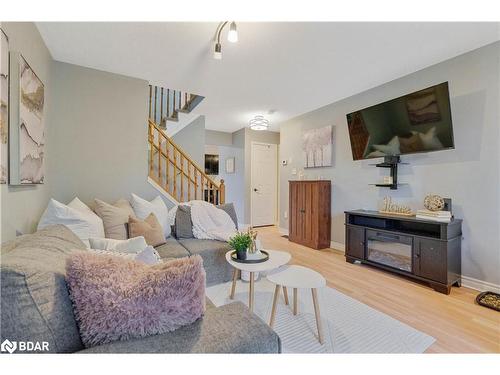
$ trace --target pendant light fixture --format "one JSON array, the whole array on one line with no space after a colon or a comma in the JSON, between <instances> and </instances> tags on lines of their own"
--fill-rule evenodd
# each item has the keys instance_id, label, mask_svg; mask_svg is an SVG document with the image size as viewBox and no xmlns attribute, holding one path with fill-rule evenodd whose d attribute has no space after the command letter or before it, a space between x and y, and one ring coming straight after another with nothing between
<instances>
[{"instance_id":1,"label":"pendant light fixture","mask_svg":"<svg viewBox=\"0 0 500 375\"><path fill-rule=\"evenodd\" d=\"M269 121L266 119L261 115L258 115L249 121L249 125L250 129L254 130L259 131L267 130L269 127Z\"/></svg>"},{"instance_id":2,"label":"pendant light fixture","mask_svg":"<svg viewBox=\"0 0 500 375\"><path fill-rule=\"evenodd\" d=\"M217 28L215 36L214 54L213 57L218 60L222 59L222 45L220 40L221 34L224 28L228 24L228 20L220 23ZM237 26L234 21L230 23L230 27L227 38L229 42L236 43L238 40Z\"/></svg>"}]
</instances>

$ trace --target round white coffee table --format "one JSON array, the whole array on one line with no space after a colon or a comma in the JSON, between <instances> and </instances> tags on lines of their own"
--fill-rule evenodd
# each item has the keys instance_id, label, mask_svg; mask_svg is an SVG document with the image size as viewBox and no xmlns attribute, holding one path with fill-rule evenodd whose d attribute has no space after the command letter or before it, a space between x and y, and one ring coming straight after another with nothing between
<instances>
[{"instance_id":1,"label":"round white coffee table","mask_svg":"<svg viewBox=\"0 0 500 375\"><path fill-rule=\"evenodd\" d=\"M272 270L284 265L290 261L291 257L289 253L282 251L263 249L265 251L269 254L269 258L267 261L260 263L243 263L237 262L231 259L231 254L233 250L226 252L226 258L227 262L234 267L233 278L230 295L233 300L236 287L236 282L241 271L249 272L250 276L249 301L249 308L253 313L254 297L254 272L262 272Z\"/></svg>"},{"instance_id":2,"label":"round white coffee table","mask_svg":"<svg viewBox=\"0 0 500 375\"><path fill-rule=\"evenodd\" d=\"M267 279L276 285L274 295L273 303L269 325L273 327L275 319L276 309L280 287L288 287L293 288L293 314L297 316L297 288L304 288L311 289L317 327L318 333L318 339L321 345L323 342L323 337L322 332L320 312L317 294L317 288L323 288L326 284L326 280L321 274L311 269L302 266L294 265L288 265L268 275Z\"/></svg>"}]
</instances>

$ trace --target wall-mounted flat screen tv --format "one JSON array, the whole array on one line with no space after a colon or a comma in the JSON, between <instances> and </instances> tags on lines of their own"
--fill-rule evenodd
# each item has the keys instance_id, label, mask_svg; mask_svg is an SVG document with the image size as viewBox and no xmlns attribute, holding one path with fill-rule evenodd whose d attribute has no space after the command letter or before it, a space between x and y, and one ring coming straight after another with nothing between
<instances>
[{"instance_id":1,"label":"wall-mounted flat screen tv","mask_svg":"<svg viewBox=\"0 0 500 375\"><path fill-rule=\"evenodd\" d=\"M454 148L454 144L448 82L445 82L404 96L347 114L347 120L353 159L356 160L424 152L436 151Z\"/></svg>"}]
</instances>

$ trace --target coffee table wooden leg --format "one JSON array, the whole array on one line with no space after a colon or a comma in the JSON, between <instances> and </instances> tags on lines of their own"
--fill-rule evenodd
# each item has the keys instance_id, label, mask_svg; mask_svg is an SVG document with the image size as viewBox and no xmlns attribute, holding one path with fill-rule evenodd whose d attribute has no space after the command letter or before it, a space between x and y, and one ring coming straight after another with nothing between
<instances>
[{"instance_id":1,"label":"coffee table wooden leg","mask_svg":"<svg viewBox=\"0 0 500 375\"><path fill-rule=\"evenodd\" d=\"M233 272L233 277L231 289L230 295L230 299L234 299L234 297L236 286L238 276L238 272L239 270L235 268Z\"/></svg>"},{"instance_id":2,"label":"coffee table wooden leg","mask_svg":"<svg viewBox=\"0 0 500 375\"><path fill-rule=\"evenodd\" d=\"M280 286L278 285L276 285L274 295L272 309L271 313L270 322L269 324L271 328L274 326L276 311L277 303L279 296Z\"/></svg>"},{"instance_id":3,"label":"coffee table wooden leg","mask_svg":"<svg viewBox=\"0 0 500 375\"><path fill-rule=\"evenodd\" d=\"M253 312L254 298L254 272L250 272L250 282L249 301L249 308L251 312Z\"/></svg>"},{"instance_id":4,"label":"coffee table wooden leg","mask_svg":"<svg viewBox=\"0 0 500 375\"><path fill-rule=\"evenodd\" d=\"M298 303L297 288L293 288L293 314L296 315L297 315L298 311Z\"/></svg>"},{"instance_id":5,"label":"coffee table wooden leg","mask_svg":"<svg viewBox=\"0 0 500 375\"><path fill-rule=\"evenodd\" d=\"M284 297L285 305L289 305L289 301L288 296L287 287L283 286L282 286Z\"/></svg>"},{"instance_id":6,"label":"coffee table wooden leg","mask_svg":"<svg viewBox=\"0 0 500 375\"><path fill-rule=\"evenodd\" d=\"M317 289L313 288L312 290L311 288L312 293L313 305L314 305L315 315L318 333L318 339L321 345L322 343L323 345L323 339L322 328L320 312L317 293Z\"/></svg>"}]
</instances>

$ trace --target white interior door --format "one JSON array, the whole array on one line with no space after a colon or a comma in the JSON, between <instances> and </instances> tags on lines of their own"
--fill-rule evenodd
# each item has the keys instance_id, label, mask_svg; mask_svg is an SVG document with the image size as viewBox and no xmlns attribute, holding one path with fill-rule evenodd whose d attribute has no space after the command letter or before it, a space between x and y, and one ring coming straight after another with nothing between
<instances>
[{"instance_id":1,"label":"white interior door","mask_svg":"<svg viewBox=\"0 0 500 375\"><path fill-rule=\"evenodd\" d=\"M251 164L251 225L256 226L273 225L276 223L277 201L277 144L267 144L254 142L252 145L251 155L252 159Z\"/></svg>"}]
</instances>

